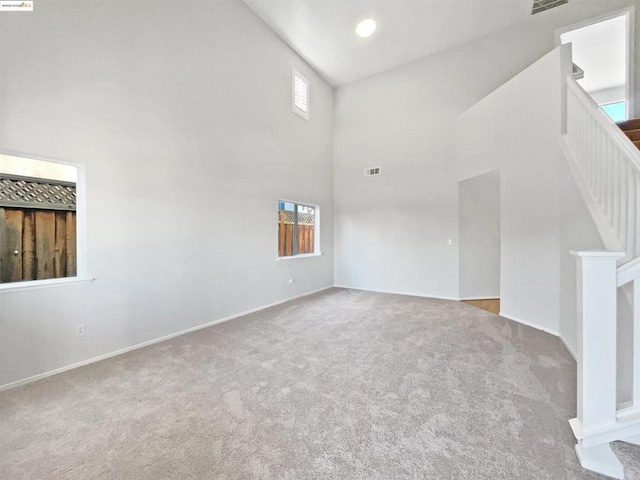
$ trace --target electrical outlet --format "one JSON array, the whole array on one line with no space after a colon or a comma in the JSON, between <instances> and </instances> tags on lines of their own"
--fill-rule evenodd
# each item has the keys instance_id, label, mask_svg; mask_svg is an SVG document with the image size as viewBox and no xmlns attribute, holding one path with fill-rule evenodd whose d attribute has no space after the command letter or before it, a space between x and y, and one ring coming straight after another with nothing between
<instances>
[{"instance_id":1,"label":"electrical outlet","mask_svg":"<svg viewBox=\"0 0 640 480\"><path fill-rule=\"evenodd\" d=\"M293 285L294 283L294 279L292 278L290 278L288 282L290 284L288 285Z\"/></svg>"},{"instance_id":2,"label":"electrical outlet","mask_svg":"<svg viewBox=\"0 0 640 480\"><path fill-rule=\"evenodd\" d=\"M81 337L85 335L85 324L78 324L76 327L76 335L77 337Z\"/></svg>"},{"instance_id":3,"label":"electrical outlet","mask_svg":"<svg viewBox=\"0 0 640 480\"><path fill-rule=\"evenodd\" d=\"M447 245L452 245L452 239L448 239L447 241Z\"/></svg>"}]
</instances>

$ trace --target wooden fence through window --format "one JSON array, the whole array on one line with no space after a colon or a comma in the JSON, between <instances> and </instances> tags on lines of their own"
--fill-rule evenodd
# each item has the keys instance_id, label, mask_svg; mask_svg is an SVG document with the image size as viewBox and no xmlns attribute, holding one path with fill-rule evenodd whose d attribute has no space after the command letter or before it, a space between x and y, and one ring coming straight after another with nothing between
<instances>
[{"instance_id":1,"label":"wooden fence through window","mask_svg":"<svg viewBox=\"0 0 640 480\"><path fill-rule=\"evenodd\" d=\"M292 216L293 212L279 210L279 221L278 225L279 229L278 235L279 241L279 256L291 256L295 254L294 247L294 222ZM314 253L314 222L312 217L307 214L300 214L298 220L298 254Z\"/></svg>"},{"instance_id":2,"label":"wooden fence through window","mask_svg":"<svg viewBox=\"0 0 640 480\"><path fill-rule=\"evenodd\" d=\"M0 283L76 276L76 211L62 211L0 207Z\"/></svg>"}]
</instances>

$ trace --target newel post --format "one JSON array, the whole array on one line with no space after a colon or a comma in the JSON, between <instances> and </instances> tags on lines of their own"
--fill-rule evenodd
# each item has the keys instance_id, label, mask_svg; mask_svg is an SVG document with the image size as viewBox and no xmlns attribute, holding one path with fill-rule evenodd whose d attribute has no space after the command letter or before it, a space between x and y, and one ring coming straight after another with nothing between
<instances>
[{"instance_id":1,"label":"newel post","mask_svg":"<svg viewBox=\"0 0 640 480\"><path fill-rule=\"evenodd\" d=\"M617 367L616 363L617 339L617 282L616 261L625 255L621 252L586 251L582 252L570 252L577 258L577 308L578 314L577 337L577 418L570 421L571 426L578 441L576 451L583 467L621 479L622 467L606 442L597 439L594 435L599 429L616 424L616 412L617 408L616 387Z\"/></svg>"}]
</instances>

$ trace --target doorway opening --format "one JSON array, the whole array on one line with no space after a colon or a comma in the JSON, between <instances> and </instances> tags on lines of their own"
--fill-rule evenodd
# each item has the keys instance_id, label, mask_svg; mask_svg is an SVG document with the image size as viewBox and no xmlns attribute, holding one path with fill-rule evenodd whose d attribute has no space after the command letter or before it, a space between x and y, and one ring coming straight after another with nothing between
<instances>
[{"instance_id":1,"label":"doorway opening","mask_svg":"<svg viewBox=\"0 0 640 480\"><path fill-rule=\"evenodd\" d=\"M632 66L633 50L633 10L629 8L614 13L610 15L567 27L557 32L557 43L561 44L572 43L573 61L585 74L577 81L611 119L617 122L628 120L633 112L633 70Z\"/></svg>"},{"instance_id":2,"label":"doorway opening","mask_svg":"<svg viewBox=\"0 0 640 480\"><path fill-rule=\"evenodd\" d=\"M501 254L500 239L501 235L500 220L500 172L496 170L458 182L459 216L459 296L466 303L498 314L500 310L500 260Z\"/></svg>"}]
</instances>

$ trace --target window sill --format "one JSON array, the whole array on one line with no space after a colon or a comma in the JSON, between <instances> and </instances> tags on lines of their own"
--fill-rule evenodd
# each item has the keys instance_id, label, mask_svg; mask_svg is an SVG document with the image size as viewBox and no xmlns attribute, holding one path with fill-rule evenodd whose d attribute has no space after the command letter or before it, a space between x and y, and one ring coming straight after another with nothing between
<instances>
[{"instance_id":1,"label":"window sill","mask_svg":"<svg viewBox=\"0 0 640 480\"><path fill-rule=\"evenodd\" d=\"M94 281L96 278L86 277L66 277L64 278L60 278L41 280L16 282L10 283L0 284L0 293L5 292L12 292L45 288L74 285L88 284Z\"/></svg>"},{"instance_id":2,"label":"window sill","mask_svg":"<svg viewBox=\"0 0 640 480\"><path fill-rule=\"evenodd\" d=\"M316 253L304 254L301 254L292 256L288 256L278 257L277 260L278 261L288 260L301 258L318 257L324 255L320 252Z\"/></svg>"}]
</instances>

